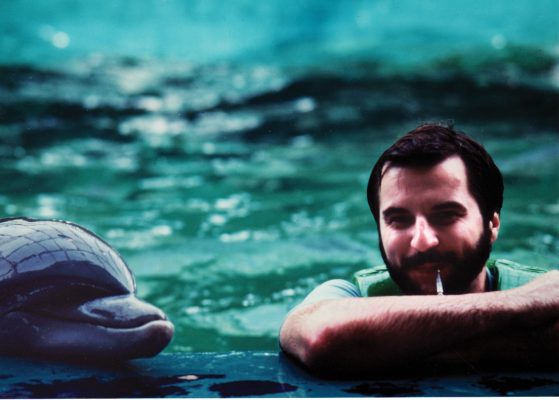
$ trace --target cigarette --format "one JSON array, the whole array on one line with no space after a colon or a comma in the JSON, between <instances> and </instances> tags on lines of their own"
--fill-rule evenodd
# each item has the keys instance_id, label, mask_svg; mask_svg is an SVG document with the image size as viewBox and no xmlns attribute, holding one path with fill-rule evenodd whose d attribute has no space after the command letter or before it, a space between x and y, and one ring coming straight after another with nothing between
<instances>
[{"instance_id":1,"label":"cigarette","mask_svg":"<svg viewBox=\"0 0 559 400\"><path fill-rule=\"evenodd\" d=\"M444 295L444 293L442 281L440 273L440 270L437 270L436 283L436 287L437 295Z\"/></svg>"}]
</instances>

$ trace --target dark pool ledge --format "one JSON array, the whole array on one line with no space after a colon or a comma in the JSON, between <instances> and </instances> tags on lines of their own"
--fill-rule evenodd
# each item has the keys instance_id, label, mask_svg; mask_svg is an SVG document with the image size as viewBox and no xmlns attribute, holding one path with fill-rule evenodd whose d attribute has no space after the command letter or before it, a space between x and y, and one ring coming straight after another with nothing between
<instances>
[{"instance_id":1,"label":"dark pool ledge","mask_svg":"<svg viewBox=\"0 0 559 400\"><path fill-rule=\"evenodd\" d=\"M89 365L8 358L0 358L0 398L54 398L178 397L341 397L378 396L382 397L433 396L559 396L559 371L546 371L482 372L474 370L458 373L442 373L434 371L414 375L400 376L396 375L355 380L325 380L310 375L282 354L254 352L231 352L227 353L196 353L162 354L154 358L131 361L123 364L103 365Z\"/></svg>"}]
</instances>

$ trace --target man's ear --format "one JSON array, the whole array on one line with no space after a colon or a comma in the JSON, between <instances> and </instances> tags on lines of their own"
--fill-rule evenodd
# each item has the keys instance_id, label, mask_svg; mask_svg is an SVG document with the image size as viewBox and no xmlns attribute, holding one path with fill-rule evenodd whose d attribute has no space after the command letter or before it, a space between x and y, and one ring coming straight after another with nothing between
<instances>
[{"instance_id":1,"label":"man's ear","mask_svg":"<svg viewBox=\"0 0 559 400\"><path fill-rule=\"evenodd\" d=\"M500 227L500 216L496 211L493 215L493 216L489 222L490 233L491 243L493 243L497 240Z\"/></svg>"}]
</instances>

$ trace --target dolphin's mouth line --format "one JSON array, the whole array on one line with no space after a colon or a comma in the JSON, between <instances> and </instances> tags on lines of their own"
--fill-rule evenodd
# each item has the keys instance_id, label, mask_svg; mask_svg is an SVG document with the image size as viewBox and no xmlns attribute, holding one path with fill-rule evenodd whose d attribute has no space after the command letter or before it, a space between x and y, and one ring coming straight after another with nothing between
<instances>
[{"instance_id":1,"label":"dolphin's mouth line","mask_svg":"<svg viewBox=\"0 0 559 400\"><path fill-rule=\"evenodd\" d=\"M129 331L136 330L154 322L168 322L168 319L152 319L144 321L141 323L136 323L127 325L109 324L104 321L89 321L71 318L63 315L46 312L39 310L34 310L22 309L6 314L20 314L31 320L40 318L43 321L51 321L52 323L63 324L78 324L82 326L89 326L93 328L106 330L107 332L116 331Z\"/></svg>"},{"instance_id":2,"label":"dolphin's mouth line","mask_svg":"<svg viewBox=\"0 0 559 400\"><path fill-rule=\"evenodd\" d=\"M85 362L97 360L123 360L135 358L151 357L157 354L168 344L172 337L174 329L172 323L167 320L155 320L136 327L110 327L84 322L56 319L23 311L14 311L4 316L4 322L10 324L11 335L4 337L5 341L9 343L2 353L8 355L18 355L22 354L33 357L44 357L66 360L76 359Z\"/></svg>"},{"instance_id":3,"label":"dolphin's mouth line","mask_svg":"<svg viewBox=\"0 0 559 400\"><path fill-rule=\"evenodd\" d=\"M128 359L155 356L169 343L173 335L174 328L163 312L153 305L137 299L133 293L115 294L83 282L67 282L63 284L35 286L27 285L28 291L23 294L19 293L20 298L12 303L11 309L0 314L0 335L3 339L3 354L21 354L32 356L67 359L105 360ZM7 297L14 297L16 293L3 293L3 305Z\"/></svg>"},{"instance_id":4,"label":"dolphin's mouth line","mask_svg":"<svg viewBox=\"0 0 559 400\"><path fill-rule=\"evenodd\" d=\"M88 324L102 328L125 329L135 329L154 321L167 321L166 316L158 309L137 299L132 293L115 294L87 282L75 282L45 282L40 285L32 284L24 286L20 285L17 289L18 294L10 295L0 311L0 316L16 312L23 313L30 317L35 316L61 322Z\"/></svg>"},{"instance_id":5,"label":"dolphin's mouth line","mask_svg":"<svg viewBox=\"0 0 559 400\"><path fill-rule=\"evenodd\" d=\"M54 280L44 280L39 284L32 282L27 282L12 286L9 291L3 290L3 295L0 301L0 316L18 310L26 308L32 308L36 305L45 304L50 304L54 306L58 304L71 304L82 303L92 299L112 295L108 291L96 285L83 281L63 281L56 279Z\"/></svg>"}]
</instances>

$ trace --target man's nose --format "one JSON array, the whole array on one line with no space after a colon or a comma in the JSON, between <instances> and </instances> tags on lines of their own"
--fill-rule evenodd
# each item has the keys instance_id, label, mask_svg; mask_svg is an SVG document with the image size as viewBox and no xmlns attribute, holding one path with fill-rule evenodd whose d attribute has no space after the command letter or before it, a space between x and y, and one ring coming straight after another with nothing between
<instances>
[{"instance_id":1,"label":"man's nose","mask_svg":"<svg viewBox=\"0 0 559 400\"><path fill-rule=\"evenodd\" d=\"M436 246L440 243L436 233L425 219L419 217L416 221L414 229L414 234L411 242L411 246L415 249L420 252L424 252Z\"/></svg>"}]
</instances>

